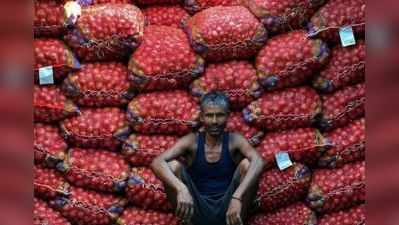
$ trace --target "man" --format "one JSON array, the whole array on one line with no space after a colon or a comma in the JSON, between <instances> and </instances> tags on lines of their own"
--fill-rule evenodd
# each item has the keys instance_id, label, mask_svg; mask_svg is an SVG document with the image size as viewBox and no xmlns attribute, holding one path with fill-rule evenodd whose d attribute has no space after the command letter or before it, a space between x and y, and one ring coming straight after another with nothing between
<instances>
[{"instance_id":1,"label":"man","mask_svg":"<svg viewBox=\"0 0 399 225\"><path fill-rule=\"evenodd\" d=\"M175 213L186 223L194 225L241 225L247 216L248 210L256 195L259 177L265 165L261 157L241 134L224 132L229 113L229 100L222 92L212 92L203 96L200 105L201 109L200 120L203 126L203 130L197 133L191 133L183 137L171 148L161 154L152 161L151 168L164 185L168 199L176 209Z\"/></svg>"}]
</instances>

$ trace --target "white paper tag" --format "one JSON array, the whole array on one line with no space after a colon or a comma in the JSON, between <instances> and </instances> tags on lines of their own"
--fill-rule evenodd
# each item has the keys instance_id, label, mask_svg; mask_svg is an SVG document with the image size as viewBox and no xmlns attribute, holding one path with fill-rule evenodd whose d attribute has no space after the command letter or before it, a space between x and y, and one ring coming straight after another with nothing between
<instances>
[{"instance_id":1,"label":"white paper tag","mask_svg":"<svg viewBox=\"0 0 399 225\"><path fill-rule=\"evenodd\" d=\"M53 69L53 67L51 66L46 66L48 67L43 67L39 68L39 84L42 85L50 84L54 84Z\"/></svg>"},{"instance_id":2,"label":"white paper tag","mask_svg":"<svg viewBox=\"0 0 399 225\"><path fill-rule=\"evenodd\" d=\"M342 27L339 29L339 33L342 46L345 47L357 44L354 36L353 30L351 26L344 26L346 27Z\"/></svg>"},{"instance_id":3,"label":"white paper tag","mask_svg":"<svg viewBox=\"0 0 399 225\"><path fill-rule=\"evenodd\" d=\"M289 156L287 152L283 151L280 151L275 154L276 163L280 170L283 170L293 165L292 161L291 161Z\"/></svg>"},{"instance_id":4,"label":"white paper tag","mask_svg":"<svg viewBox=\"0 0 399 225\"><path fill-rule=\"evenodd\" d=\"M65 17L67 20L69 24L75 24L77 20L80 16L82 12L82 11L81 7L79 3L75 1L67 1L69 2L65 3L64 8Z\"/></svg>"}]
</instances>

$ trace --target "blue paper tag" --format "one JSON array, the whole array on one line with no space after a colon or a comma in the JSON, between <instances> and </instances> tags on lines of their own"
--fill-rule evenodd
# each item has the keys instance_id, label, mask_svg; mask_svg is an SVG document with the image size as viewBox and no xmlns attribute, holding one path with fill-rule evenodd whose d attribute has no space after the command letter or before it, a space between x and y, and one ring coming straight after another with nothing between
<instances>
[{"instance_id":1,"label":"blue paper tag","mask_svg":"<svg viewBox=\"0 0 399 225\"><path fill-rule=\"evenodd\" d=\"M357 44L354 36L353 30L351 26L344 26L346 27L342 27L339 29L339 33L341 41L342 46L345 47Z\"/></svg>"},{"instance_id":2,"label":"blue paper tag","mask_svg":"<svg viewBox=\"0 0 399 225\"><path fill-rule=\"evenodd\" d=\"M46 66L48 67L43 67L39 68L39 84L42 85L50 84L54 84L53 69L53 67L51 66Z\"/></svg>"},{"instance_id":3,"label":"blue paper tag","mask_svg":"<svg viewBox=\"0 0 399 225\"><path fill-rule=\"evenodd\" d=\"M291 161L289 156L287 152L283 151L280 151L275 154L275 158L278 166L280 170L283 170L293 165L292 161Z\"/></svg>"},{"instance_id":4,"label":"blue paper tag","mask_svg":"<svg viewBox=\"0 0 399 225\"><path fill-rule=\"evenodd\" d=\"M78 0L77 3L78 1L79 5L84 6L89 6L93 4L93 0Z\"/></svg>"}]
</instances>

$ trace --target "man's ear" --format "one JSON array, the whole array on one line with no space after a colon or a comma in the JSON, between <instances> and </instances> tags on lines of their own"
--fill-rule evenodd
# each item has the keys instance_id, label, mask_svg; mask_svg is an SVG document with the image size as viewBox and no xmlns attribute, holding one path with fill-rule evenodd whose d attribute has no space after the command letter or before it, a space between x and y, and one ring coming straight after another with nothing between
<instances>
[{"instance_id":1,"label":"man's ear","mask_svg":"<svg viewBox=\"0 0 399 225\"><path fill-rule=\"evenodd\" d=\"M203 113L204 112L200 111L199 116L199 120L202 124L204 120L203 119Z\"/></svg>"}]
</instances>

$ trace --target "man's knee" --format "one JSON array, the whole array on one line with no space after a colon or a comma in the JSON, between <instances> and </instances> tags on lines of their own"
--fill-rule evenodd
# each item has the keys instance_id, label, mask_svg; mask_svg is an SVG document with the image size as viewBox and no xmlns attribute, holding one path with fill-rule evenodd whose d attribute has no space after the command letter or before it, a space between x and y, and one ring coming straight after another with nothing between
<instances>
[{"instance_id":1,"label":"man's knee","mask_svg":"<svg viewBox=\"0 0 399 225\"><path fill-rule=\"evenodd\" d=\"M175 160L168 162L168 165L171 170L178 179L181 179L181 173L183 166L183 164L176 160ZM168 199L174 208L176 207L176 200L177 194L175 190L170 186L169 186L165 183L164 182L165 191Z\"/></svg>"},{"instance_id":2,"label":"man's knee","mask_svg":"<svg viewBox=\"0 0 399 225\"><path fill-rule=\"evenodd\" d=\"M249 160L245 158L246 159L241 160L241 162L239 164L239 168L241 179L242 180L247 173L249 169L250 164Z\"/></svg>"},{"instance_id":3,"label":"man's knee","mask_svg":"<svg viewBox=\"0 0 399 225\"><path fill-rule=\"evenodd\" d=\"M250 186L248 190L246 192L242 197L242 204L243 202L242 209L242 217L244 220L248 219L248 215L253 209L253 203L256 196L257 191L259 182L255 182L255 184ZM249 170L250 162L249 160L245 158L239 164L240 178L240 182L242 182L248 171Z\"/></svg>"}]
</instances>

